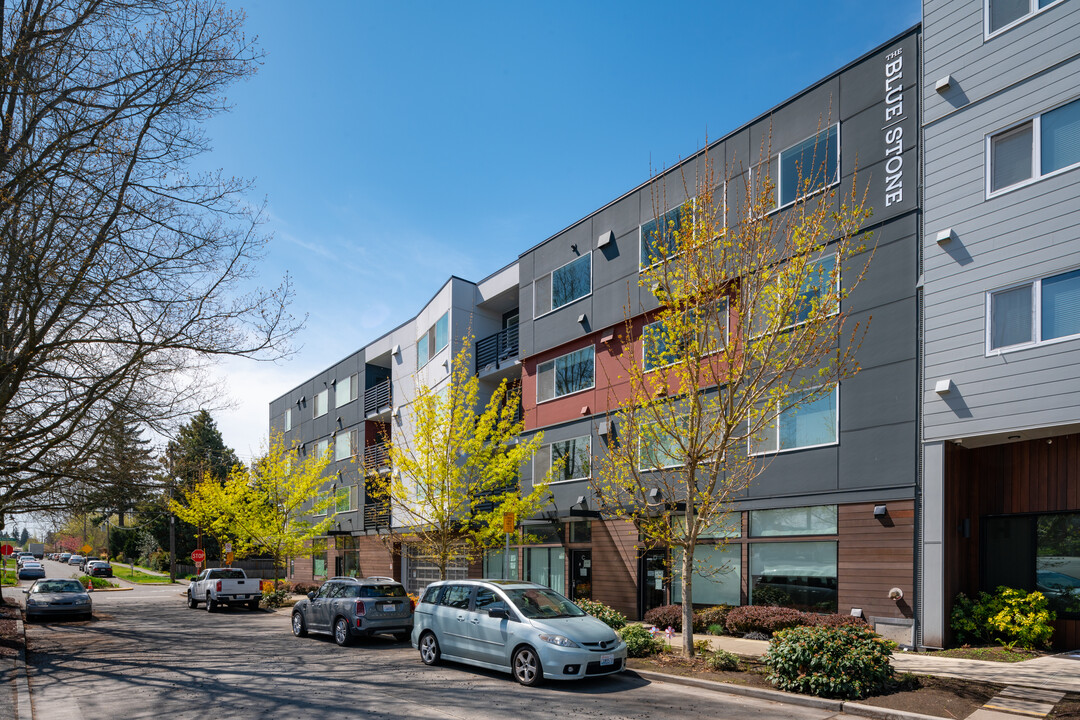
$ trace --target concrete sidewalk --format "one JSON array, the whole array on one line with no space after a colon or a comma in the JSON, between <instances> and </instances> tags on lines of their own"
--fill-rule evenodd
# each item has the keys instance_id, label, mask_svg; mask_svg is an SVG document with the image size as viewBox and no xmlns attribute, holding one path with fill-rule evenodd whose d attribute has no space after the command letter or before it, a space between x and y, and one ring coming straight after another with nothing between
<instances>
[{"instance_id":1,"label":"concrete sidewalk","mask_svg":"<svg viewBox=\"0 0 1080 720\"><path fill-rule=\"evenodd\" d=\"M1017 663L1006 663L949 658L910 652L897 651L893 654L892 665L899 672L957 678L1005 685L1029 687L1075 693L1080 693L1080 654L1063 654L1038 658ZM763 654L768 648L768 641L749 640L725 636L702 635L695 635L695 639L706 639L714 649L723 649L739 655L754 657ZM682 635L677 633L670 642L673 647L681 647Z\"/></svg>"}]
</instances>

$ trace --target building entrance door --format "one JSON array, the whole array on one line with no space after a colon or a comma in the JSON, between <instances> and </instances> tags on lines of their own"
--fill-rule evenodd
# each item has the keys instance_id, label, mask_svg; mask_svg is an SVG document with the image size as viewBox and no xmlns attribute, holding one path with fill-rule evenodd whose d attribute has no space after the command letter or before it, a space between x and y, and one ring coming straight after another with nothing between
<instances>
[{"instance_id":1,"label":"building entrance door","mask_svg":"<svg viewBox=\"0 0 1080 720\"><path fill-rule=\"evenodd\" d=\"M570 587L572 600L592 600L592 592L591 555L591 550L571 550L571 568L572 576Z\"/></svg>"},{"instance_id":2,"label":"building entrance door","mask_svg":"<svg viewBox=\"0 0 1080 720\"><path fill-rule=\"evenodd\" d=\"M650 609L667 604L666 597L666 550L649 550L640 558L638 582L639 592L639 616L644 616L644 613Z\"/></svg>"}]
</instances>

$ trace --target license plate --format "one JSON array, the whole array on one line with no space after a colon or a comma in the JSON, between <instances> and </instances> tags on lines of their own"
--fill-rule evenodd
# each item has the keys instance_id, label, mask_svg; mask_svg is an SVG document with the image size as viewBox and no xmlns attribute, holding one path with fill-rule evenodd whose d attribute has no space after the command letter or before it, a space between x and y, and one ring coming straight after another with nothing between
<instances>
[{"instance_id":1,"label":"license plate","mask_svg":"<svg viewBox=\"0 0 1080 720\"><path fill-rule=\"evenodd\" d=\"M244 600L248 599L248 597L247 595L241 595L237 597Z\"/></svg>"},{"instance_id":2,"label":"license plate","mask_svg":"<svg viewBox=\"0 0 1080 720\"><path fill-rule=\"evenodd\" d=\"M384 612L394 612L396 609L396 605L389 603L381 605L381 610Z\"/></svg>"},{"instance_id":3,"label":"license plate","mask_svg":"<svg viewBox=\"0 0 1080 720\"><path fill-rule=\"evenodd\" d=\"M600 665L603 666L614 665L614 658L613 654L605 654L601 656L600 661Z\"/></svg>"}]
</instances>

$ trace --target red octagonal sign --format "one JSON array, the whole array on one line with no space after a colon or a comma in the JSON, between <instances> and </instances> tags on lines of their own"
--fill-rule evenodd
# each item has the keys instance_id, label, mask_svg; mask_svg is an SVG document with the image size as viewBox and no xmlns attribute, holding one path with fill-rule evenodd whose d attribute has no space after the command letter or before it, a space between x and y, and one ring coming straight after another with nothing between
<instances>
[{"instance_id":1,"label":"red octagonal sign","mask_svg":"<svg viewBox=\"0 0 1080 720\"><path fill-rule=\"evenodd\" d=\"M13 554L14 550L13 546L8 544L4 544L0 549L0 554L7 556Z\"/></svg>"},{"instance_id":2,"label":"red octagonal sign","mask_svg":"<svg viewBox=\"0 0 1080 720\"><path fill-rule=\"evenodd\" d=\"M194 562L199 563L203 562L205 558L205 553L202 549L197 549L191 552L191 557Z\"/></svg>"}]
</instances>

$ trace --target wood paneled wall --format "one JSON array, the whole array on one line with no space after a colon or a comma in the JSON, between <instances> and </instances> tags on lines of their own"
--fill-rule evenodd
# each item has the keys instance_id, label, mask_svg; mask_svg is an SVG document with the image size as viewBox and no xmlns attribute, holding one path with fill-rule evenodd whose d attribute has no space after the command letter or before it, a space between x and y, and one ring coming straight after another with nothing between
<instances>
[{"instance_id":1,"label":"wood paneled wall","mask_svg":"<svg viewBox=\"0 0 1080 720\"><path fill-rule=\"evenodd\" d=\"M638 619L638 570L637 531L631 523L619 521L593 521L592 526L592 570L593 598L603 602L632 619Z\"/></svg>"},{"instance_id":2,"label":"wood paneled wall","mask_svg":"<svg viewBox=\"0 0 1080 720\"><path fill-rule=\"evenodd\" d=\"M838 611L845 615L853 608L862 608L865 617L912 618L915 603L914 590L914 500L887 502L887 515L881 519L873 517L874 503L838 505ZM898 601L890 600L887 593L896 586L903 591L903 598Z\"/></svg>"},{"instance_id":3,"label":"wood paneled wall","mask_svg":"<svg viewBox=\"0 0 1080 720\"><path fill-rule=\"evenodd\" d=\"M1074 434L971 449L949 443L945 452L945 576L946 618L951 611L952 599L960 592L973 595L981 589L979 578L981 518L987 515L1048 512L1080 511L1080 435ZM1080 646L1080 620L1060 620L1055 625L1054 647L1075 649ZM965 520L969 532L964 538Z\"/></svg>"}]
</instances>

